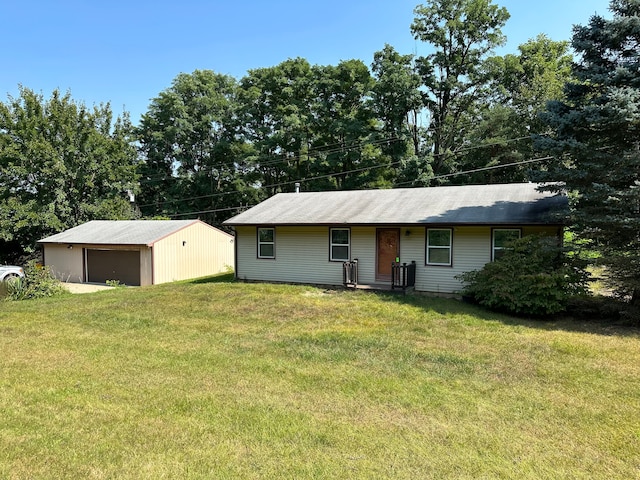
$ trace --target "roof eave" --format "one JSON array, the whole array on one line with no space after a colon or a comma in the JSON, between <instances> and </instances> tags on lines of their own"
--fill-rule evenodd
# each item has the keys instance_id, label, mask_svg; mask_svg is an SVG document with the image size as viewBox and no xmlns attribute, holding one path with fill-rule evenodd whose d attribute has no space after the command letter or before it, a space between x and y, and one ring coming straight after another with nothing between
<instances>
[{"instance_id":1,"label":"roof eave","mask_svg":"<svg viewBox=\"0 0 640 480\"><path fill-rule=\"evenodd\" d=\"M350 222L286 222L232 223L225 223L226 226L233 227L249 227L270 226L293 227L309 227L320 226L324 227L339 226L379 227L386 226L407 227L439 225L458 226L494 226L498 225L511 226L564 226L566 222L554 221L550 222L542 221L506 221L486 222L454 222L441 221L437 222L388 222L372 223Z\"/></svg>"}]
</instances>

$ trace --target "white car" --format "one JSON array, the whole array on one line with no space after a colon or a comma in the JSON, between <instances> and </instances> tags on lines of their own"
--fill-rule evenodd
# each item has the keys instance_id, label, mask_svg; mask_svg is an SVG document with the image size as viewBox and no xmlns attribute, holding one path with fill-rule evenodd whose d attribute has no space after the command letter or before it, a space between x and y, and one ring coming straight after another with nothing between
<instances>
[{"instance_id":1,"label":"white car","mask_svg":"<svg viewBox=\"0 0 640 480\"><path fill-rule=\"evenodd\" d=\"M24 272L23 268L18 266L4 265L0 265L0 282L11 280L19 278L24 278Z\"/></svg>"}]
</instances>

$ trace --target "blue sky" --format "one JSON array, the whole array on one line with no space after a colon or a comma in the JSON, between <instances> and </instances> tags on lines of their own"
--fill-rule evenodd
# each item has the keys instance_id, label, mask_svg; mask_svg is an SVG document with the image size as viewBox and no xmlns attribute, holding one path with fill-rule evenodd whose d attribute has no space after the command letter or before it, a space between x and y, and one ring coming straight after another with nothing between
<instances>
[{"instance_id":1,"label":"blue sky","mask_svg":"<svg viewBox=\"0 0 640 480\"><path fill-rule=\"evenodd\" d=\"M357 58L370 65L374 53L388 43L402 53L427 54L428 45L415 41L409 32L417 0L328 0L320 1L290 0L256 0L232 1L210 0L153 1L143 0L96 2L88 0L0 0L3 46L0 74L0 100L6 101L8 95L17 95L19 83L48 97L55 88L71 92L73 98L88 105L110 102L115 113L130 112L132 121L137 124L152 99L169 86L178 73L207 69L241 78L250 69L273 66L289 58L303 57L313 64L334 65L343 60ZM503 31L508 36L508 44L497 53L516 53L519 45L542 32L554 40L569 40L573 24L585 25L594 12L609 17L608 0L493 0L510 11L511 17Z\"/></svg>"}]
</instances>

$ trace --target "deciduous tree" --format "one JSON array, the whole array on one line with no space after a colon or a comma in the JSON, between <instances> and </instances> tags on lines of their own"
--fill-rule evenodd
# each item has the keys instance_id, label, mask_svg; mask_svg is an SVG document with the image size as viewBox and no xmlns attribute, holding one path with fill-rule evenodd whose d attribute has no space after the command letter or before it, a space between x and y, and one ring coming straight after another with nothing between
<instances>
[{"instance_id":1,"label":"deciduous tree","mask_svg":"<svg viewBox=\"0 0 640 480\"><path fill-rule=\"evenodd\" d=\"M8 260L33 251L37 241L45 236L92 219L117 219L130 218L134 215L127 192L136 190L136 157L130 123L126 114L114 120L112 110L108 104L90 108L73 100L70 93L62 94L56 89L49 100L27 88L21 86L19 98L10 97L6 103L0 103L0 240L3 259Z\"/></svg>"},{"instance_id":2,"label":"deciduous tree","mask_svg":"<svg viewBox=\"0 0 640 480\"><path fill-rule=\"evenodd\" d=\"M175 78L171 86L153 99L147 112L143 116L137 132L140 144L141 162L141 192L138 202L144 215L159 215L178 216L185 214L197 216L213 224L223 221L217 211L245 202L254 202L253 194L238 175L237 153L242 147L236 140L234 117L236 113L236 81L231 77L208 70L197 70L190 74L182 73Z\"/></svg>"},{"instance_id":3,"label":"deciduous tree","mask_svg":"<svg viewBox=\"0 0 640 480\"><path fill-rule=\"evenodd\" d=\"M503 44L506 39L500 30L509 18L507 10L494 4L489 0L432 0L427 4L416 7L411 30L415 38L433 45L434 52L418 58L417 62L425 90L424 101L430 113L429 137L433 153L432 161L434 173L439 174L447 173L456 170L454 151L464 146L463 137L469 126L462 123L468 112L475 107L490 79L482 65L494 48Z\"/></svg>"},{"instance_id":4,"label":"deciduous tree","mask_svg":"<svg viewBox=\"0 0 640 480\"><path fill-rule=\"evenodd\" d=\"M527 181L531 179L531 169L538 169L538 164L521 163L537 157L533 147L533 136L544 134L549 127L540 119L540 114L546 107L547 102L564 99L563 87L572 78L571 69L572 56L569 52L569 42L551 40L543 34L517 47L520 53L490 58L485 65L493 79L482 106L469 120L473 125L467 138L470 149L462 153L460 162L465 170L490 169L455 178L454 181L468 181L474 183L494 183ZM507 164L513 166L498 168Z\"/></svg>"}]
</instances>

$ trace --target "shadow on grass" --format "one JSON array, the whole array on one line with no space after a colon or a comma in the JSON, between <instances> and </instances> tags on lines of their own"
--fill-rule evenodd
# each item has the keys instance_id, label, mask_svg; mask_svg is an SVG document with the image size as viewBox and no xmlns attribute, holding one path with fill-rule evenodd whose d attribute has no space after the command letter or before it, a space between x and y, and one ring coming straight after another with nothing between
<instances>
[{"instance_id":1,"label":"shadow on grass","mask_svg":"<svg viewBox=\"0 0 640 480\"><path fill-rule=\"evenodd\" d=\"M191 284L199 284L222 283L231 283L236 282L235 276L233 272L228 273L218 274L217 275L197 278L198 279L186 280L182 283Z\"/></svg>"},{"instance_id":2,"label":"shadow on grass","mask_svg":"<svg viewBox=\"0 0 640 480\"><path fill-rule=\"evenodd\" d=\"M621 303L617 304L618 310L614 312L616 305L612 302L606 303L612 310L605 315L599 310L592 312L574 312L570 311L560 314L543 317L536 317L516 316L492 311L479 305L456 299L418 294L401 295L384 292L376 292L381 300L421 308L426 311L435 312L445 315L471 315L481 320L498 321L506 325L519 326L552 331L557 330L573 332L588 333L610 336L640 336L640 325L624 318L620 313L624 311L625 305ZM595 299L596 303L603 300Z\"/></svg>"}]
</instances>

